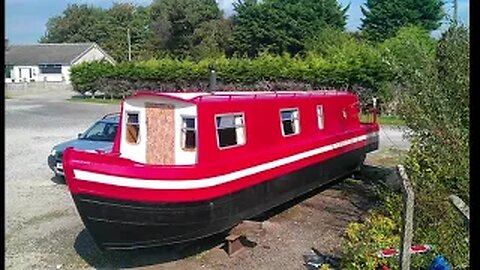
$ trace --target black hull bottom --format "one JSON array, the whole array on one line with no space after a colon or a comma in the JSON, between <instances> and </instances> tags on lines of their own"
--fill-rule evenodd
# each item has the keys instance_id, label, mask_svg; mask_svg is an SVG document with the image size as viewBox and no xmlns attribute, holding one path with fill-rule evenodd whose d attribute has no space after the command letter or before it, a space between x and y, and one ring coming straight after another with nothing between
<instances>
[{"instance_id":1,"label":"black hull bottom","mask_svg":"<svg viewBox=\"0 0 480 270\"><path fill-rule=\"evenodd\" d=\"M367 152L377 149L378 141L364 147L322 162L270 180L246 189L222 197L200 202L188 203L144 203L120 200L115 200L80 194L74 195L73 198L84 223L98 246L102 249L131 249L164 245L188 241L204 237L227 230L243 220L254 217L266 211L327 183L346 176L355 171L363 162Z\"/></svg>"}]
</instances>

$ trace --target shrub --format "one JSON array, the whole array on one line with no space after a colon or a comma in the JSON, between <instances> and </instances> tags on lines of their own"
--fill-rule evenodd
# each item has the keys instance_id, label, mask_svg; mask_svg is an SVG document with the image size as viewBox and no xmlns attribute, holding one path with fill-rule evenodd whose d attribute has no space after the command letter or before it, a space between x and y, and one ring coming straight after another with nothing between
<instances>
[{"instance_id":1,"label":"shrub","mask_svg":"<svg viewBox=\"0 0 480 270\"><path fill-rule=\"evenodd\" d=\"M78 92L83 95L87 92L91 92L93 93L99 90L97 81L100 79L109 75L113 68L113 65L107 62L102 61L89 62L91 63L85 62L80 64L72 67L70 71L70 79L74 90Z\"/></svg>"},{"instance_id":2,"label":"shrub","mask_svg":"<svg viewBox=\"0 0 480 270\"><path fill-rule=\"evenodd\" d=\"M399 112L409 128L412 145L405 161L405 165L415 193L414 224L414 235L413 242L417 244L431 244L435 248L431 254L412 256L412 267L427 267L434 256L443 255L455 269L469 262L469 227L464 218L449 201L448 196L454 193L468 202L469 198L469 46L469 35L466 27L453 25L443 36L437 45L433 59L428 56L418 60L422 64L405 62L404 65L397 65L398 70L395 82L402 87ZM380 199L383 203L364 224L353 224L347 230L347 236L344 246L344 261L347 269L370 269L378 261L369 255L381 244L393 243L391 239L400 232L392 229L400 225L402 208L401 195L383 191ZM376 213L381 213L387 218L394 221L391 230L380 230L381 235L375 235L384 224L375 219ZM391 264L395 270L398 264L394 260Z\"/></svg>"},{"instance_id":3,"label":"shrub","mask_svg":"<svg viewBox=\"0 0 480 270\"><path fill-rule=\"evenodd\" d=\"M391 264L395 262L395 258L377 258L376 253L382 250L394 247L398 247L400 242L399 233L400 227L392 219L374 210L363 223L350 223L346 230L346 237L347 241L342 250L342 257L344 260L342 269L375 269L381 263L387 263Z\"/></svg>"},{"instance_id":4,"label":"shrub","mask_svg":"<svg viewBox=\"0 0 480 270\"><path fill-rule=\"evenodd\" d=\"M431 67L435 59L435 42L425 30L416 26L409 26L400 29L395 36L378 45L378 49L385 67L392 78L384 83L379 89L380 95L388 106L385 111L390 114L396 114L400 100L399 99L402 92L406 91L415 80L424 80L420 74L425 74L425 69Z\"/></svg>"},{"instance_id":5,"label":"shrub","mask_svg":"<svg viewBox=\"0 0 480 270\"><path fill-rule=\"evenodd\" d=\"M236 89L246 89L254 87L263 82L269 85L295 86L302 83L309 86L306 88L317 89L325 87L346 88L364 88L371 89L370 93L374 93L382 81L387 77L377 55L369 48L358 54L356 47L344 49L342 56L333 56L328 59L312 55L305 58L293 57L286 55L275 56L268 54L262 54L255 59L228 58L222 57L218 58L204 59L199 61L187 60L177 60L172 58L154 59L146 61L130 63L121 63L114 66L106 63L97 62L90 64L83 64L72 67L71 75L74 89L82 94L88 91L106 91L113 96L119 96L132 91L143 85L148 85L150 89L177 91L185 91L185 89L200 88L197 90L204 90L208 87L209 75L209 65L214 65L220 86L226 86Z\"/></svg>"},{"instance_id":6,"label":"shrub","mask_svg":"<svg viewBox=\"0 0 480 270\"><path fill-rule=\"evenodd\" d=\"M437 52L437 61L434 65L415 76L418 80L413 79L403 96L399 112L406 121L415 144L410 155L411 161L410 169L415 175L421 185L436 184L451 189L451 193L456 193L468 201L469 187L469 61L469 38L468 31L463 27L449 29L439 42Z\"/></svg>"}]
</instances>

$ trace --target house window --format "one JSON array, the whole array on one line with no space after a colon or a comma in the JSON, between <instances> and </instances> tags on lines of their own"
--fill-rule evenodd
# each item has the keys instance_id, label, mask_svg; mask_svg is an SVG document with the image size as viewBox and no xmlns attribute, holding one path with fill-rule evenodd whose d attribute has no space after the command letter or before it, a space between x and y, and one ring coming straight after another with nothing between
<instances>
[{"instance_id":1,"label":"house window","mask_svg":"<svg viewBox=\"0 0 480 270\"><path fill-rule=\"evenodd\" d=\"M183 117L182 120L182 149L187 150L195 150L196 146L196 121L195 117Z\"/></svg>"},{"instance_id":2,"label":"house window","mask_svg":"<svg viewBox=\"0 0 480 270\"><path fill-rule=\"evenodd\" d=\"M139 133L140 129L139 120L139 114L137 113L127 113L126 132L126 139L128 143L134 144L138 144L139 142Z\"/></svg>"},{"instance_id":3,"label":"house window","mask_svg":"<svg viewBox=\"0 0 480 270\"><path fill-rule=\"evenodd\" d=\"M60 74L62 73L61 68L62 70L62 65L60 64L39 64L39 67L40 73L45 74Z\"/></svg>"},{"instance_id":4,"label":"house window","mask_svg":"<svg viewBox=\"0 0 480 270\"><path fill-rule=\"evenodd\" d=\"M13 67L12 65L5 65L5 78L11 78Z\"/></svg>"},{"instance_id":5,"label":"house window","mask_svg":"<svg viewBox=\"0 0 480 270\"><path fill-rule=\"evenodd\" d=\"M323 107L324 106L321 105L317 106L317 110L318 124L319 129L323 129L324 127L324 122Z\"/></svg>"},{"instance_id":6,"label":"house window","mask_svg":"<svg viewBox=\"0 0 480 270\"><path fill-rule=\"evenodd\" d=\"M284 109L286 110L281 110L282 132L283 136L288 136L298 134L300 130L299 121L299 114L298 109Z\"/></svg>"},{"instance_id":7,"label":"house window","mask_svg":"<svg viewBox=\"0 0 480 270\"><path fill-rule=\"evenodd\" d=\"M227 115L216 116L218 147L223 148L231 146L244 145L246 141L245 131L244 114L231 114Z\"/></svg>"}]
</instances>

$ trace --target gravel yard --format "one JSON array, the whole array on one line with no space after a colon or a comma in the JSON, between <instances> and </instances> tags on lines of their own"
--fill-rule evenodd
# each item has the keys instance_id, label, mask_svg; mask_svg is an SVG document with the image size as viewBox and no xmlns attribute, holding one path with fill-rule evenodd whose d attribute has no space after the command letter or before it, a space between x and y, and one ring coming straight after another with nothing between
<instances>
[{"instance_id":1,"label":"gravel yard","mask_svg":"<svg viewBox=\"0 0 480 270\"><path fill-rule=\"evenodd\" d=\"M54 177L47 165L47 157L52 147L56 144L75 137L104 114L118 111L121 106L66 101L74 93L66 91L56 91L6 99L5 185L6 218L5 223L6 258L5 265L7 269L89 269L93 268L110 269L123 268L160 269L306 269L302 257L313 247L327 254L338 254L342 235L347 224L360 218L372 204L367 184L353 180L342 181L322 188L272 212L260 219L264 222L264 233L250 235L249 239L257 244L230 259L221 247L223 234L191 243L147 250L102 253L96 248L78 215L66 185ZM381 149L370 156L378 156L391 146L408 149L408 142L402 138L402 131L395 128L384 128L380 133Z\"/></svg>"}]
</instances>

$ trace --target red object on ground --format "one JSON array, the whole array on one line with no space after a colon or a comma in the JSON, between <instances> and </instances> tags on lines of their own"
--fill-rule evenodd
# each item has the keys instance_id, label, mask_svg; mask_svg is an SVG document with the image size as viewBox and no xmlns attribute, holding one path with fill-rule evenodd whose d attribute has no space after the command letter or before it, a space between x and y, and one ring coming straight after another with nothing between
<instances>
[{"instance_id":1,"label":"red object on ground","mask_svg":"<svg viewBox=\"0 0 480 270\"><path fill-rule=\"evenodd\" d=\"M431 250L431 246L429 245L413 245L410 250L411 250L411 253L422 253L427 252Z\"/></svg>"},{"instance_id":2,"label":"red object on ground","mask_svg":"<svg viewBox=\"0 0 480 270\"><path fill-rule=\"evenodd\" d=\"M413 254L420 253L424 253L429 251L432 249L430 245L412 245L410 249L410 253ZM377 256L383 258L395 256L399 254L399 253L398 249L391 248L389 249L383 250L377 253Z\"/></svg>"},{"instance_id":3,"label":"red object on ground","mask_svg":"<svg viewBox=\"0 0 480 270\"><path fill-rule=\"evenodd\" d=\"M389 257L395 256L398 255L398 250L393 248L391 248L389 249L383 250L378 253L377 256L380 257L384 258Z\"/></svg>"},{"instance_id":4,"label":"red object on ground","mask_svg":"<svg viewBox=\"0 0 480 270\"><path fill-rule=\"evenodd\" d=\"M389 266L385 264L380 264L377 268L377 270L390 270Z\"/></svg>"}]
</instances>

